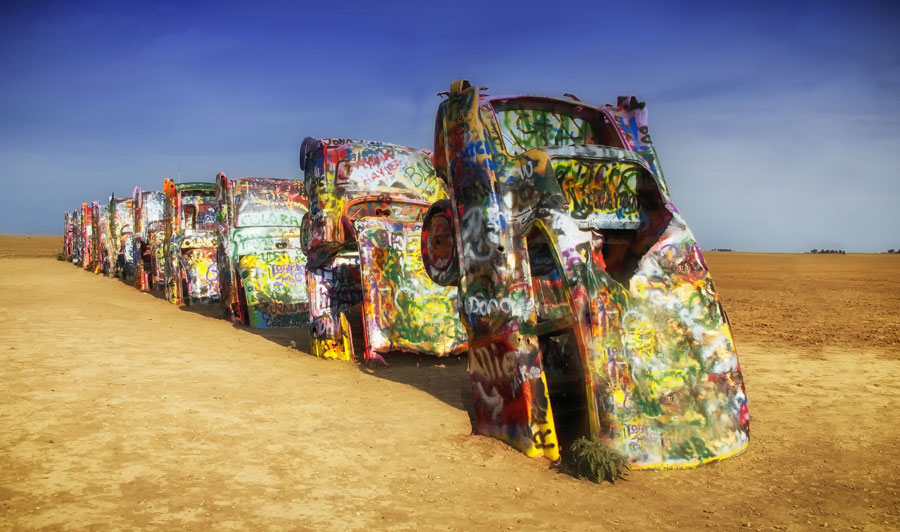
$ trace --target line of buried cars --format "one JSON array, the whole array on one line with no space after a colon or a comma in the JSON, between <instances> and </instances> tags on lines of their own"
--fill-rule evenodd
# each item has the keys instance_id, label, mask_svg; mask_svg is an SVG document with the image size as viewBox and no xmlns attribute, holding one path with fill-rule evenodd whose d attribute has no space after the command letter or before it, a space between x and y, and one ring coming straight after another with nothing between
<instances>
[{"instance_id":1,"label":"line of buried cars","mask_svg":"<svg viewBox=\"0 0 900 532\"><path fill-rule=\"evenodd\" d=\"M729 324L696 240L671 201L649 132L644 105L633 97L620 97L616 105L591 106L573 97L493 96L461 79L452 84L437 112L433 152L379 142L306 138L299 149L303 180L216 177L215 182L164 182L163 191L134 190L132 197L110 197L108 204L85 204L67 215L63 255L85 269L129 279L139 290L161 290L172 304L220 304L229 319L255 327L309 327L313 355L344 360L354 359L353 332L362 333L361 359L377 360L393 349L438 356L467 353L474 403L474 432L499 438L529 455L560 459L579 436L603 440L628 457L634 469L688 468L741 453L749 443L749 410Z\"/></svg>"}]
</instances>

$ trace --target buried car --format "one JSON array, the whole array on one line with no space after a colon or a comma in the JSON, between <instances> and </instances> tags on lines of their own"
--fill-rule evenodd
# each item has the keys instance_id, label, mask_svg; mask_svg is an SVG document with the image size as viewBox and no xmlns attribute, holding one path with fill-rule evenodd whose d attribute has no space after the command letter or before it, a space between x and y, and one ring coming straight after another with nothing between
<instances>
[{"instance_id":1,"label":"buried car","mask_svg":"<svg viewBox=\"0 0 900 532\"><path fill-rule=\"evenodd\" d=\"M81 224L82 211L80 207L73 210L71 214L70 220L72 236L71 262L77 266L81 266L83 259L84 249L82 223Z\"/></svg>"},{"instance_id":2,"label":"buried car","mask_svg":"<svg viewBox=\"0 0 900 532\"><path fill-rule=\"evenodd\" d=\"M73 259L74 232L74 213L65 210L64 217L64 229L62 249L59 256L61 260L72 261Z\"/></svg>"},{"instance_id":3,"label":"buried car","mask_svg":"<svg viewBox=\"0 0 900 532\"><path fill-rule=\"evenodd\" d=\"M592 106L573 99L522 96L487 96L465 81L456 81L439 108L436 121L434 163L438 174L450 183L450 200L435 203L424 220L422 251L427 272L442 285L457 286L469 336L469 366L475 404L475 431L502 439L531 456L567 459L572 442L582 437L606 442L628 458L635 469L691 467L741 453L749 442L749 410L730 327L695 238L671 202L649 133L644 105L632 97L621 98L616 106Z\"/></svg>"},{"instance_id":4,"label":"buried car","mask_svg":"<svg viewBox=\"0 0 900 532\"><path fill-rule=\"evenodd\" d=\"M146 191L136 186L132 195L132 217L134 221L132 239L134 263L134 286L142 291L161 290L164 285L164 266L165 262L164 247L165 233L163 212L164 208L164 194L159 191Z\"/></svg>"},{"instance_id":5,"label":"buried car","mask_svg":"<svg viewBox=\"0 0 900 532\"><path fill-rule=\"evenodd\" d=\"M93 219L93 214L92 205L87 203L82 203L81 207L80 226L82 251L81 258L81 265L84 270L94 271L98 268L99 241L96 237L95 230L95 225Z\"/></svg>"},{"instance_id":6,"label":"buried car","mask_svg":"<svg viewBox=\"0 0 900 532\"><path fill-rule=\"evenodd\" d=\"M304 188L309 201L309 212L303 220L302 244L308 258L307 270L312 348L317 356L347 360L354 356L352 327L360 327L365 346L363 358L382 361L381 353L399 350L442 356L456 354L465 349L466 338L456 308L456 288L438 286L425 274L419 249L422 216L433 202L447 197L446 185L435 176L428 152L391 144L340 139L316 139L308 136L301 145L300 165L304 173ZM361 326L347 317L361 315Z\"/></svg>"},{"instance_id":7,"label":"buried car","mask_svg":"<svg viewBox=\"0 0 900 532\"><path fill-rule=\"evenodd\" d=\"M167 178L164 182L165 206L164 210L165 246L165 297L173 304L186 305L210 303L218 300L219 292L217 259L216 214L214 183L204 182L177 183Z\"/></svg>"},{"instance_id":8,"label":"buried car","mask_svg":"<svg viewBox=\"0 0 900 532\"><path fill-rule=\"evenodd\" d=\"M111 245L109 205L93 202L92 207L93 237L97 240L96 247L98 251L95 272L105 275L112 275L112 268L111 255L112 257Z\"/></svg>"},{"instance_id":9,"label":"buried car","mask_svg":"<svg viewBox=\"0 0 900 532\"><path fill-rule=\"evenodd\" d=\"M134 270L133 229L134 221L132 209L133 198L117 198L113 193L109 199L108 213L109 255L108 261L110 265L108 275L118 277L124 280L129 279L133 274Z\"/></svg>"},{"instance_id":10,"label":"buried car","mask_svg":"<svg viewBox=\"0 0 900 532\"><path fill-rule=\"evenodd\" d=\"M216 199L218 211L218 268L221 299L226 316L233 321L251 325L256 328L293 327L307 324L309 302L306 286L306 257L301 248L301 223L308 210L302 181L295 180L248 177L229 180L223 172L216 176Z\"/></svg>"}]
</instances>

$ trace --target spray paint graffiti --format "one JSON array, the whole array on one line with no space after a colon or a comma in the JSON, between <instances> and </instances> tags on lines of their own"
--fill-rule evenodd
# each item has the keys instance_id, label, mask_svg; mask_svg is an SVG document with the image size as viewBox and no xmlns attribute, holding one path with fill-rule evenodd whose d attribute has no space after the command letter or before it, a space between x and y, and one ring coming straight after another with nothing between
<instances>
[{"instance_id":1,"label":"spray paint graffiti","mask_svg":"<svg viewBox=\"0 0 900 532\"><path fill-rule=\"evenodd\" d=\"M71 212L65 211L64 216L64 226L62 247L59 259L72 262L75 255L75 238L76 232L75 219L76 213L75 211Z\"/></svg>"},{"instance_id":2,"label":"spray paint graffiti","mask_svg":"<svg viewBox=\"0 0 900 532\"><path fill-rule=\"evenodd\" d=\"M111 193L108 205L108 226L109 250L107 274L125 279L133 277L135 264L133 242L134 223L133 198L117 198Z\"/></svg>"},{"instance_id":3,"label":"spray paint graffiti","mask_svg":"<svg viewBox=\"0 0 900 532\"><path fill-rule=\"evenodd\" d=\"M453 84L449 97L440 105L436 124L434 161L437 173L451 184L450 202L437 202L425 216L422 247L426 272L441 284L458 286L469 335L469 362L476 408L475 431L502 439L531 456L564 457L570 443L579 436L603 438L629 457L635 468L689 467L741 453L749 442L749 415L740 368L727 321L696 240L671 203L646 124L645 106L633 98L621 98L617 106L594 107L577 101L535 97L487 97L462 80Z\"/></svg>"},{"instance_id":4,"label":"spray paint graffiti","mask_svg":"<svg viewBox=\"0 0 900 532\"><path fill-rule=\"evenodd\" d=\"M144 191L139 187L135 187L132 196L132 218L134 222L132 238L132 254L134 265L134 286L142 291L156 290L162 287L164 280L163 268L164 260L163 250L164 232L163 216L164 204L164 196L162 192L156 191Z\"/></svg>"},{"instance_id":5,"label":"spray paint graffiti","mask_svg":"<svg viewBox=\"0 0 900 532\"><path fill-rule=\"evenodd\" d=\"M214 194L214 184L201 182L177 183L167 178L164 182L165 205L164 214L165 239L164 244L165 274L165 292L167 300L175 304L194 305L214 302L219 300L219 286L217 256L218 240L216 234L216 208Z\"/></svg>"},{"instance_id":6,"label":"spray paint graffiti","mask_svg":"<svg viewBox=\"0 0 900 532\"><path fill-rule=\"evenodd\" d=\"M309 268L307 271L312 352L317 356L347 361L353 360L353 338L346 312L362 303L363 295L360 279L359 258L356 253L347 253L333 257L325 268Z\"/></svg>"},{"instance_id":7,"label":"spray paint graffiti","mask_svg":"<svg viewBox=\"0 0 900 532\"><path fill-rule=\"evenodd\" d=\"M95 271L98 265L99 243L95 235L92 207L86 203L82 203L80 220L81 224L81 242L82 246L81 265L84 270L91 271Z\"/></svg>"},{"instance_id":8,"label":"spray paint graffiti","mask_svg":"<svg viewBox=\"0 0 900 532\"><path fill-rule=\"evenodd\" d=\"M302 242L309 261L308 281L313 349L318 355L347 360L352 359L350 327L346 314L353 306L360 305L365 343L364 357L368 360L381 360L381 354L395 349L443 356L457 353L465 349L465 335L456 310L456 289L438 286L430 280L422 267L418 249L422 219L428 204L447 197L446 185L435 176L428 152L390 144L342 139L316 139L309 137L301 145L300 163L305 175L304 188L309 201L309 212L302 223Z\"/></svg>"},{"instance_id":9,"label":"spray paint graffiti","mask_svg":"<svg viewBox=\"0 0 900 532\"><path fill-rule=\"evenodd\" d=\"M80 207L72 211L71 219L72 243L71 260L74 265L81 266L83 262L84 252L82 217L82 212Z\"/></svg>"},{"instance_id":10,"label":"spray paint graffiti","mask_svg":"<svg viewBox=\"0 0 900 532\"><path fill-rule=\"evenodd\" d=\"M94 222L94 233L98 239L99 252L96 272L101 273L108 276L113 274L112 267L113 241L111 233L109 208L107 204L101 205L95 202L92 208L92 218Z\"/></svg>"},{"instance_id":11,"label":"spray paint graffiti","mask_svg":"<svg viewBox=\"0 0 900 532\"><path fill-rule=\"evenodd\" d=\"M382 353L394 350L421 352L448 353L458 352L466 341L466 335L458 319L435 320L435 316L454 316L457 312L451 288L438 285L430 280L424 270L421 251L421 223L396 221L377 217L366 217L354 223L357 233L364 298L364 317L368 343L371 350Z\"/></svg>"},{"instance_id":12,"label":"spray paint graffiti","mask_svg":"<svg viewBox=\"0 0 900 532\"><path fill-rule=\"evenodd\" d=\"M308 324L309 306L306 285L306 258L301 249L301 222L307 210L302 181L293 180L250 178L228 179L223 172L216 178L216 194L218 210L219 267L222 302L226 313L232 320L247 323L256 328L295 327Z\"/></svg>"}]
</instances>

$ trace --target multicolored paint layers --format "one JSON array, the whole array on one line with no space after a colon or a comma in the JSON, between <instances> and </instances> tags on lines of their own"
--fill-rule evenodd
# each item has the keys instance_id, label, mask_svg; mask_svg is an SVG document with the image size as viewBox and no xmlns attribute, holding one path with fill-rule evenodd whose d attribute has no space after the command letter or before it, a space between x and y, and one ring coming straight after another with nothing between
<instances>
[{"instance_id":1,"label":"multicolored paint layers","mask_svg":"<svg viewBox=\"0 0 900 532\"><path fill-rule=\"evenodd\" d=\"M415 251L420 237L422 217L430 204L447 196L446 185L435 176L428 152L390 144L342 139L316 139L308 137L301 146L301 168L305 173L305 191L309 200L309 213L303 222L303 245L309 261L310 324L314 351L317 355L343 359L352 359L350 329L346 314L361 303L366 359L382 360L380 354L395 349L445 356L465 349L465 336L455 308L456 289L436 285L425 275Z\"/></svg>"},{"instance_id":2,"label":"multicolored paint layers","mask_svg":"<svg viewBox=\"0 0 900 532\"><path fill-rule=\"evenodd\" d=\"M214 195L214 184L202 182L177 183L167 178L164 183L165 203L164 219L165 231L165 291L167 300L175 304L200 304L218 301L219 291L217 256L218 241L215 230L217 213Z\"/></svg>"},{"instance_id":3,"label":"multicolored paint layers","mask_svg":"<svg viewBox=\"0 0 900 532\"><path fill-rule=\"evenodd\" d=\"M670 200L650 138L643 105L632 98L621 98L617 106L594 107L577 101L537 97L483 96L466 82L459 81L437 111L434 159L437 173L451 184L450 201L435 203L424 220L423 253L428 274L443 284L458 285L470 344L469 362L476 408L476 431L502 439L530 455L559 459L580 435L606 440L631 459L634 468L690 467L741 453L749 442L749 415L743 381L728 322L695 239Z\"/></svg>"},{"instance_id":4,"label":"multicolored paint layers","mask_svg":"<svg viewBox=\"0 0 900 532\"><path fill-rule=\"evenodd\" d=\"M74 225L75 213L66 211L64 214L64 230L61 254L61 259L68 261L72 261L74 256L75 236L76 230Z\"/></svg>"},{"instance_id":5,"label":"multicolored paint layers","mask_svg":"<svg viewBox=\"0 0 900 532\"><path fill-rule=\"evenodd\" d=\"M162 192L156 191L143 191L140 187L136 187L133 192L132 199L132 215L134 222L133 239L134 275L134 286L142 291L161 289L164 284L164 241L165 237L164 224L164 196Z\"/></svg>"},{"instance_id":6,"label":"multicolored paint layers","mask_svg":"<svg viewBox=\"0 0 900 532\"><path fill-rule=\"evenodd\" d=\"M82 266L84 255L84 234L82 222L82 210L80 206L79 208L73 210L71 217L72 243L71 260L74 265Z\"/></svg>"},{"instance_id":7,"label":"multicolored paint layers","mask_svg":"<svg viewBox=\"0 0 900 532\"><path fill-rule=\"evenodd\" d=\"M84 270L95 271L98 264L99 242L95 236L94 224L93 219L92 206L86 203L82 203L80 220L81 230L81 243L82 247L81 260L81 265Z\"/></svg>"},{"instance_id":8,"label":"multicolored paint layers","mask_svg":"<svg viewBox=\"0 0 900 532\"><path fill-rule=\"evenodd\" d=\"M370 350L381 353L397 350L417 352L452 353L459 352L466 342L466 334L458 319L435 319L435 317L455 316L457 312L455 299L447 297L448 289L431 281L424 269L420 250L422 222L404 222L375 217L366 217L355 222L360 259L366 338Z\"/></svg>"},{"instance_id":9,"label":"multicolored paint layers","mask_svg":"<svg viewBox=\"0 0 900 532\"><path fill-rule=\"evenodd\" d=\"M132 198L116 198L114 194L109 197L109 221L110 255L109 259L110 265L108 274L125 279L132 278L135 266L133 243L134 218Z\"/></svg>"},{"instance_id":10,"label":"multicolored paint layers","mask_svg":"<svg viewBox=\"0 0 900 532\"><path fill-rule=\"evenodd\" d=\"M313 354L320 357L347 361L354 360L353 336L347 315L348 311L361 305L363 297L360 274L358 253L350 251L338 254L329 261L326 268L309 268L307 276L310 301L310 313L311 343Z\"/></svg>"},{"instance_id":11,"label":"multicolored paint layers","mask_svg":"<svg viewBox=\"0 0 900 532\"><path fill-rule=\"evenodd\" d=\"M95 201L92 208L94 221L94 233L98 237L100 249L99 262L97 266L96 273L100 273L111 276L114 268L112 260L112 238L109 224L110 220L109 207L108 203L101 205Z\"/></svg>"},{"instance_id":12,"label":"multicolored paint layers","mask_svg":"<svg viewBox=\"0 0 900 532\"><path fill-rule=\"evenodd\" d=\"M223 172L217 175L216 195L218 210L219 266L222 301L227 314L232 320L247 323L256 328L295 327L308 324L309 306L306 285L306 258L301 249L301 222L307 210L302 181L296 180L250 178L228 179Z\"/></svg>"}]
</instances>

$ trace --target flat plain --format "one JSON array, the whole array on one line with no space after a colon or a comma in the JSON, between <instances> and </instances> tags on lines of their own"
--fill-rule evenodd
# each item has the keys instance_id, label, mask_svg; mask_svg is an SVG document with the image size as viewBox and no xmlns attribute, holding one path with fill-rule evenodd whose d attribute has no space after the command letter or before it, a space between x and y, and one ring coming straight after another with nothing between
<instances>
[{"instance_id":1,"label":"flat plain","mask_svg":"<svg viewBox=\"0 0 900 532\"><path fill-rule=\"evenodd\" d=\"M398 354L388 357L388 368L325 361L308 355L306 330L260 333L217 319L214 310L179 309L155 296L54 259L60 237L0 237L0 530L634 530L657 529L783 530L822 529L892 530L900 526L900 255L705 254L733 328L750 402L752 443L744 455L693 470L634 473L629 481L597 485L553 470L546 461L530 459L498 441L474 435L463 402L467 380L464 358L438 359Z\"/></svg>"}]
</instances>

